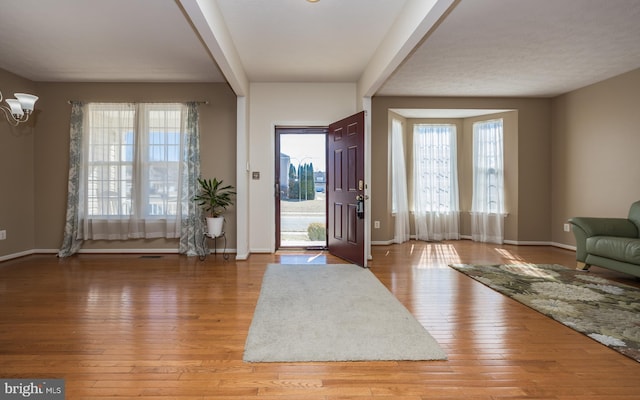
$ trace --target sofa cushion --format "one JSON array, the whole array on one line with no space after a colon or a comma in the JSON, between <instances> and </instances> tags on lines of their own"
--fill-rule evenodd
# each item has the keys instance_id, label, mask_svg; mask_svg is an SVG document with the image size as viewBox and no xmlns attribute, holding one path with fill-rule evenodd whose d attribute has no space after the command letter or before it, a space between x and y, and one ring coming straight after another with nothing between
<instances>
[{"instance_id":1,"label":"sofa cushion","mask_svg":"<svg viewBox=\"0 0 640 400\"><path fill-rule=\"evenodd\" d=\"M640 239L634 238L611 237L605 236L596 236L587 239L586 244L587 253L624 262L640 265Z\"/></svg>"}]
</instances>

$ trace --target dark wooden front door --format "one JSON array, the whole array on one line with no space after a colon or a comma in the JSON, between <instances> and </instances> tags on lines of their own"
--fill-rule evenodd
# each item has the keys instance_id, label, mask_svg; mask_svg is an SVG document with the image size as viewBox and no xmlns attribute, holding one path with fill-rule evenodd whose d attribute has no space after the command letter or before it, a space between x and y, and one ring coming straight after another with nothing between
<instances>
[{"instance_id":1,"label":"dark wooden front door","mask_svg":"<svg viewBox=\"0 0 640 400\"><path fill-rule=\"evenodd\" d=\"M327 196L328 249L330 253L360 266L366 266L365 253L365 229L364 208L365 190L364 138L365 128L364 111L330 124L328 133Z\"/></svg>"}]
</instances>

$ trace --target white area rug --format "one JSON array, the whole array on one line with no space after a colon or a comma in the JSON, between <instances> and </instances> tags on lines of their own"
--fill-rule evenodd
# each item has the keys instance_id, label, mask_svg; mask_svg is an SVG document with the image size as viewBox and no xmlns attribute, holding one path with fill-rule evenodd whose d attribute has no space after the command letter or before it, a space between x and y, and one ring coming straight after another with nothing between
<instances>
[{"instance_id":1,"label":"white area rug","mask_svg":"<svg viewBox=\"0 0 640 400\"><path fill-rule=\"evenodd\" d=\"M388 360L446 360L446 354L429 333L369 270L353 265L290 265L270 264L264 276L261 291L245 346L244 361L253 362L355 361Z\"/></svg>"}]
</instances>

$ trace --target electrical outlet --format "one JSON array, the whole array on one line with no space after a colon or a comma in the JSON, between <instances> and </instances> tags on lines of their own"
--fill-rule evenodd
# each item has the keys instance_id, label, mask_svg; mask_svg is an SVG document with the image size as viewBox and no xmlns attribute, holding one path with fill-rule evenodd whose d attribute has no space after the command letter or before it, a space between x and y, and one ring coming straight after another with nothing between
<instances>
[{"instance_id":1,"label":"electrical outlet","mask_svg":"<svg viewBox=\"0 0 640 400\"><path fill-rule=\"evenodd\" d=\"M0 240L6 240L6 230L0 230Z\"/></svg>"},{"instance_id":2,"label":"electrical outlet","mask_svg":"<svg viewBox=\"0 0 640 400\"><path fill-rule=\"evenodd\" d=\"M374 229L379 229L380 227L380 221L374 221Z\"/></svg>"},{"instance_id":3,"label":"electrical outlet","mask_svg":"<svg viewBox=\"0 0 640 400\"><path fill-rule=\"evenodd\" d=\"M570 230L570 225L569 223L565 223L564 226L564 231L566 232L570 232L571 228Z\"/></svg>"}]
</instances>

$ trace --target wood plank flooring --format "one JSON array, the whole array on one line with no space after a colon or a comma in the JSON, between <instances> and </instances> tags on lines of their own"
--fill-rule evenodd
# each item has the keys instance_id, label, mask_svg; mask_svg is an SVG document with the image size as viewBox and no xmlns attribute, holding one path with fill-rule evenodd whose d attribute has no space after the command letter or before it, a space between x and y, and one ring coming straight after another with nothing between
<instances>
[{"instance_id":1,"label":"wood plank flooring","mask_svg":"<svg viewBox=\"0 0 640 400\"><path fill-rule=\"evenodd\" d=\"M341 399L503 399L640 399L640 364L498 293L447 267L450 262L491 263L522 261L537 263L556 263L574 267L574 252L551 247L499 246L460 241L429 243L412 241L402 245L373 247L372 271L418 319L448 352L449 360L432 362L272 363L249 364L242 361L243 348L267 263L341 263L337 258L318 252L251 255L248 261L224 261L220 255L205 260L165 254L160 258L142 258L138 255L82 255L60 260L51 255L36 255L0 263L0 378L65 378L67 399L252 399L336 400ZM640 287L639 280L593 267L593 274L619 280Z\"/></svg>"}]
</instances>

